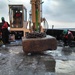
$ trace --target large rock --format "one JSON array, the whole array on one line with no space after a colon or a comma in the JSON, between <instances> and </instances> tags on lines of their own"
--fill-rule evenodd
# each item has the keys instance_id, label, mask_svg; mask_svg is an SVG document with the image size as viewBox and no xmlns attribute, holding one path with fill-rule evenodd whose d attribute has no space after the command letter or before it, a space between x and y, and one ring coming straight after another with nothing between
<instances>
[{"instance_id":1,"label":"large rock","mask_svg":"<svg viewBox=\"0 0 75 75\"><path fill-rule=\"evenodd\" d=\"M22 39L23 51L26 53L39 52L45 51L48 50L55 50L57 47L57 41L55 37L49 36L47 36L43 38L27 38L23 37Z\"/></svg>"}]
</instances>

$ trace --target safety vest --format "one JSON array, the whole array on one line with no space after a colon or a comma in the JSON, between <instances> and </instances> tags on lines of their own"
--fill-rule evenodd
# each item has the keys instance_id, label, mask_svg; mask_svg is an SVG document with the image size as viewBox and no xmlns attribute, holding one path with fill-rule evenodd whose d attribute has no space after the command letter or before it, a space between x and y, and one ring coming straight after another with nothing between
<instances>
[{"instance_id":1,"label":"safety vest","mask_svg":"<svg viewBox=\"0 0 75 75\"><path fill-rule=\"evenodd\" d=\"M2 27L2 29L8 28L8 26L7 22L5 22Z\"/></svg>"}]
</instances>

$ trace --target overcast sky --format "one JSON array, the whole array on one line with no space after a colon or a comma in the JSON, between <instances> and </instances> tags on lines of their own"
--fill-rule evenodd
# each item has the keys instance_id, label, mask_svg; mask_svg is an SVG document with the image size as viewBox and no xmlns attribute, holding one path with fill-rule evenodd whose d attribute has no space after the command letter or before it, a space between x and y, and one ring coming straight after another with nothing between
<instances>
[{"instance_id":1,"label":"overcast sky","mask_svg":"<svg viewBox=\"0 0 75 75\"><path fill-rule=\"evenodd\" d=\"M41 0L44 1L42 10L43 12L43 17L45 17L48 22L49 26L49 28L52 28L52 25L54 25L54 28L61 28L68 27L75 28L75 0ZM0 18L3 16L7 18L5 18L7 22L8 21L9 21L8 4L14 4L12 3L17 4L24 4L24 5L27 9L28 14L31 8L30 1L31 0L0 0Z\"/></svg>"}]
</instances>

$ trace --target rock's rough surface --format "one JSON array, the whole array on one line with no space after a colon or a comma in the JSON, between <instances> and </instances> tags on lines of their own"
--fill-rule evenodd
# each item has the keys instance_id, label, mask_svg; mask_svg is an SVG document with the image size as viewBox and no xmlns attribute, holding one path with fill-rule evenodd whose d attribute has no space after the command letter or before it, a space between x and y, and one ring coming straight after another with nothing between
<instances>
[{"instance_id":1,"label":"rock's rough surface","mask_svg":"<svg viewBox=\"0 0 75 75\"><path fill-rule=\"evenodd\" d=\"M55 50L57 47L57 41L55 37L49 36L47 36L43 38L28 38L30 39L23 37L22 39L23 51L26 53L39 52L40 52L48 50Z\"/></svg>"}]
</instances>

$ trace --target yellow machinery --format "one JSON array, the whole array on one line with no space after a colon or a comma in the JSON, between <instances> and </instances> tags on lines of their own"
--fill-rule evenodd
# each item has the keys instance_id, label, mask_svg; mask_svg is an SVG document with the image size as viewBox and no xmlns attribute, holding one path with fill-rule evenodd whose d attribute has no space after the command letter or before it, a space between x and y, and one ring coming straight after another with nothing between
<instances>
[{"instance_id":1,"label":"yellow machinery","mask_svg":"<svg viewBox=\"0 0 75 75\"><path fill-rule=\"evenodd\" d=\"M40 31L38 32L43 32L41 25L42 19L42 0L31 0L30 4L31 2L31 17L32 27L29 28L33 30L31 31L38 31L36 32Z\"/></svg>"},{"instance_id":2,"label":"yellow machinery","mask_svg":"<svg viewBox=\"0 0 75 75\"><path fill-rule=\"evenodd\" d=\"M14 33L15 35L15 37L20 38L24 36L26 36L26 32L32 33L36 31L37 32L44 32L44 30L41 25L41 22L44 20L45 23L45 19L42 19L42 0L32 0L30 1L31 5L31 13L29 14L30 18L29 16L30 19L27 23L27 9L22 5L9 5L9 15L10 27L10 31ZM29 29L27 29L27 25L29 25Z\"/></svg>"},{"instance_id":3,"label":"yellow machinery","mask_svg":"<svg viewBox=\"0 0 75 75\"><path fill-rule=\"evenodd\" d=\"M15 35L15 37L20 38L23 36L25 36L25 32L29 32L30 31L26 28L28 23L27 20L27 9L22 5L9 5L9 15L10 27L10 31L14 33Z\"/></svg>"},{"instance_id":4,"label":"yellow machinery","mask_svg":"<svg viewBox=\"0 0 75 75\"><path fill-rule=\"evenodd\" d=\"M31 11L29 24L30 30L29 34L27 31L25 38L24 36L22 39L23 50L26 54L30 53L41 52L47 50L55 50L57 47L57 42L56 38L51 36L47 36L46 33L41 24L43 20L45 24L46 20L45 18L42 18L42 9L41 8L42 4L42 0L31 0L30 4L31 2Z\"/></svg>"},{"instance_id":5,"label":"yellow machinery","mask_svg":"<svg viewBox=\"0 0 75 75\"><path fill-rule=\"evenodd\" d=\"M47 22L45 18L42 18L42 2L43 4L42 0L30 0L31 6L31 13L29 15L31 16L29 17L30 19L27 23L27 9L22 5L9 5L9 12L10 26L10 31L16 34L14 35L21 38L22 36L22 40L23 50L26 54L30 52L30 53L37 52L41 52L47 50L55 50L57 47L57 41L55 37L49 36L46 35L45 28L44 29L42 25L41 24L43 20L44 22L44 26L46 26L47 29L47 24L45 25L46 21ZM29 29L27 29L27 25L29 25Z\"/></svg>"}]
</instances>

